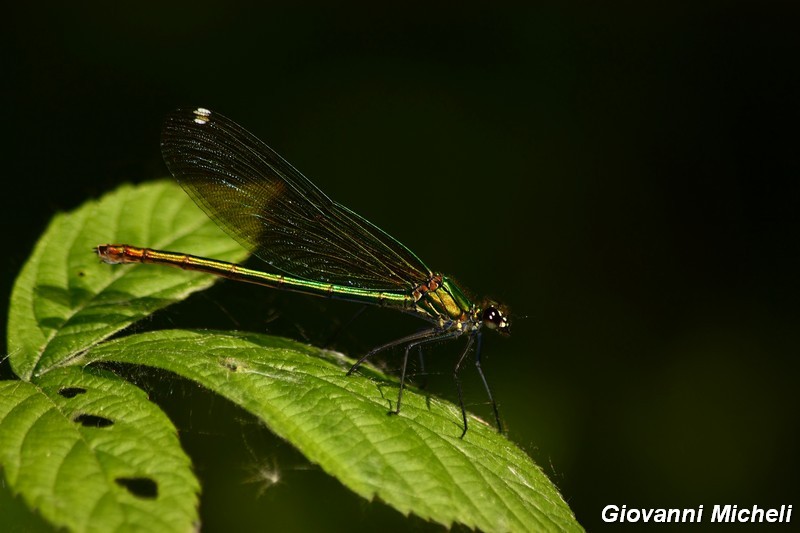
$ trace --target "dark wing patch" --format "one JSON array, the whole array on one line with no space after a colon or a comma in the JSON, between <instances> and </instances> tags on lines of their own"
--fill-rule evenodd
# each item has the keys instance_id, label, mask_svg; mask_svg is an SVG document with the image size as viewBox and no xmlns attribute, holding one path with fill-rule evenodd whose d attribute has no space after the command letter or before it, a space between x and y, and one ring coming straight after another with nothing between
<instances>
[{"instance_id":1,"label":"dark wing patch","mask_svg":"<svg viewBox=\"0 0 800 533\"><path fill-rule=\"evenodd\" d=\"M222 228L255 255L280 271L293 276L326 283L385 291L405 291L427 281L432 273L417 256L394 238L347 208L331 200L296 169L260 140L232 121L219 114L200 108L178 110L167 116L162 135L162 152L169 170L194 201Z\"/></svg>"}]
</instances>

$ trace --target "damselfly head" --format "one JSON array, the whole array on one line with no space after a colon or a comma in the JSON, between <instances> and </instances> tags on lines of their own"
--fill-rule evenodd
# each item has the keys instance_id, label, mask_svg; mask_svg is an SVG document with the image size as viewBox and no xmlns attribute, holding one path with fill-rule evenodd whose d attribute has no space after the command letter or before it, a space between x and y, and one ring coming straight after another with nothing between
<instances>
[{"instance_id":1,"label":"damselfly head","mask_svg":"<svg viewBox=\"0 0 800 533\"><path fill-rule=\"evenodd\" d=\"M498 303L490 302L483 308L482 319L481 317L483 323L488 329L495 330L502 334L506 335L510 334L510 322L506 312Z\"/></svg>"}]
</instances>

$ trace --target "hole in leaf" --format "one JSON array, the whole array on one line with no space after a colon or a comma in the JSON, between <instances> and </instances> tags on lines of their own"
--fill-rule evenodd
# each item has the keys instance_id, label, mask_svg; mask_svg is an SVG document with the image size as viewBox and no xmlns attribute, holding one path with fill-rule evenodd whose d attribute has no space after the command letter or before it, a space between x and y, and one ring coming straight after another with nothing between
<instances>
[{"instance_id":1,"label":"hole in leaf","mask_svg":"<svg viewBox=\"0 0 800 533\"><path fill-rule=\"evenodd\" d=\"M222 367L224 367L233 372L237 371L239 367L238 366L235 362L225 360L220 363Z\"/></svg>"},{"instance_id":2,"label":"hole in leaf","mask_svg":"<svg viewBox=\"0 0 800 533\"><path fill-rule=\"evenodd\" d=\"M80 394L83 394L87 392L87 390L83 388L77 387L64 387L66 388L61 388L58 392L60 395L66 398L72 398Z\"/></svg>"},{"instance_id":3,"label":"hole in leaf","mask_svg":"<svg viewBox=\"0 0 800 533\"><path fill-rule=\"evenodd\" d=\"M142 498L153 499L158 496L158 485L153 479L144 477L120 477L115 479L115 482L127 490L133 495Z\"/></svg>"},{"instance_id":4,"label":"hole in leaf","mask_svg":"<svg viewBox=\"0 0 800 533\"><path fill-rule=\"evenodd\" d=\"M85 427L91 427L102 428L110 426L114 424L114 421L104 417L94 415L86 414L80 414L73 419L73 421L79 423Z\"/></svg>"}]
</instances>

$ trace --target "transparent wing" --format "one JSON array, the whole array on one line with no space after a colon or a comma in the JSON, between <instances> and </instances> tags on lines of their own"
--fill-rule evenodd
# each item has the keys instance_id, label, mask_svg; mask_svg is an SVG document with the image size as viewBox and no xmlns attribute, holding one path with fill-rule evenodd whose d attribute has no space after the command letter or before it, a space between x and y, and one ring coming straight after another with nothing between
<instances>
[{"instance_id":1,"label":"transparent wing","mask_svg":"<svg viewBox=\"0 0 800 533\"><path fill-rule=\"evenodd\" d=\"M347 208L331 200L318 188L264 143L235 123L221 115L202 108L177 110L167 116L162 134L162 153L169 170L189 195L216 223L255 255L276 269L292 276L333 284L385 291L405 291L427 281L432 274L420 259L397 240Z\"/></svg>"}]
</instances>

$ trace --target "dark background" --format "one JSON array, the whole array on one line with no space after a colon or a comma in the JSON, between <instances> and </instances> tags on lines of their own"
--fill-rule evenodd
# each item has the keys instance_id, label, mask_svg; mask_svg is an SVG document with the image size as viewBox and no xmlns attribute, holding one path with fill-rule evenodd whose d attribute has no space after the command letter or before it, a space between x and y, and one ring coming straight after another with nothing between
<instances>
[{"instance_id":1,"label":"dark background","mask_svg":"<svg viewBox=\"0 0 800 533\"><path fill-rule=\"evenodd\" d=\"M723 504L774 506L793 504L798 515L798 225L798 12L787 3L721 3L702 7L565 4L498 10L420 4L362 9L265 4L257 8L184 2L150 9L123 3L31 5L20 2L6 18L2 50L2 246L0 300L7 301L14 278L51 216L128 182L141 182L167 174L158 150L162 116L176 106L199 105L224 113L257 134L331 195L406 243L434 268L451 274L474 292L508 302L516 316L511 339L487 338L484 363L511 438L541 464L587 529L600 529L603 506L672 507ZM439 529L355 497L233 406L169 375L129 371L174 418L205 486L201 514L207 530L395 528ZM269 331L320 344L354 309L348 305L224 284L162 313L143 327L215 327ZM397 315L374 310L339 337L336 347L354 354L418 326ZM458 348L443 344L428 355L431 391L454 398L449 372ZM473 375L466 380L470 410L492 419L480 384ZM266 482L276 472L281 483Z\"/></svg>"}]
</instances>

